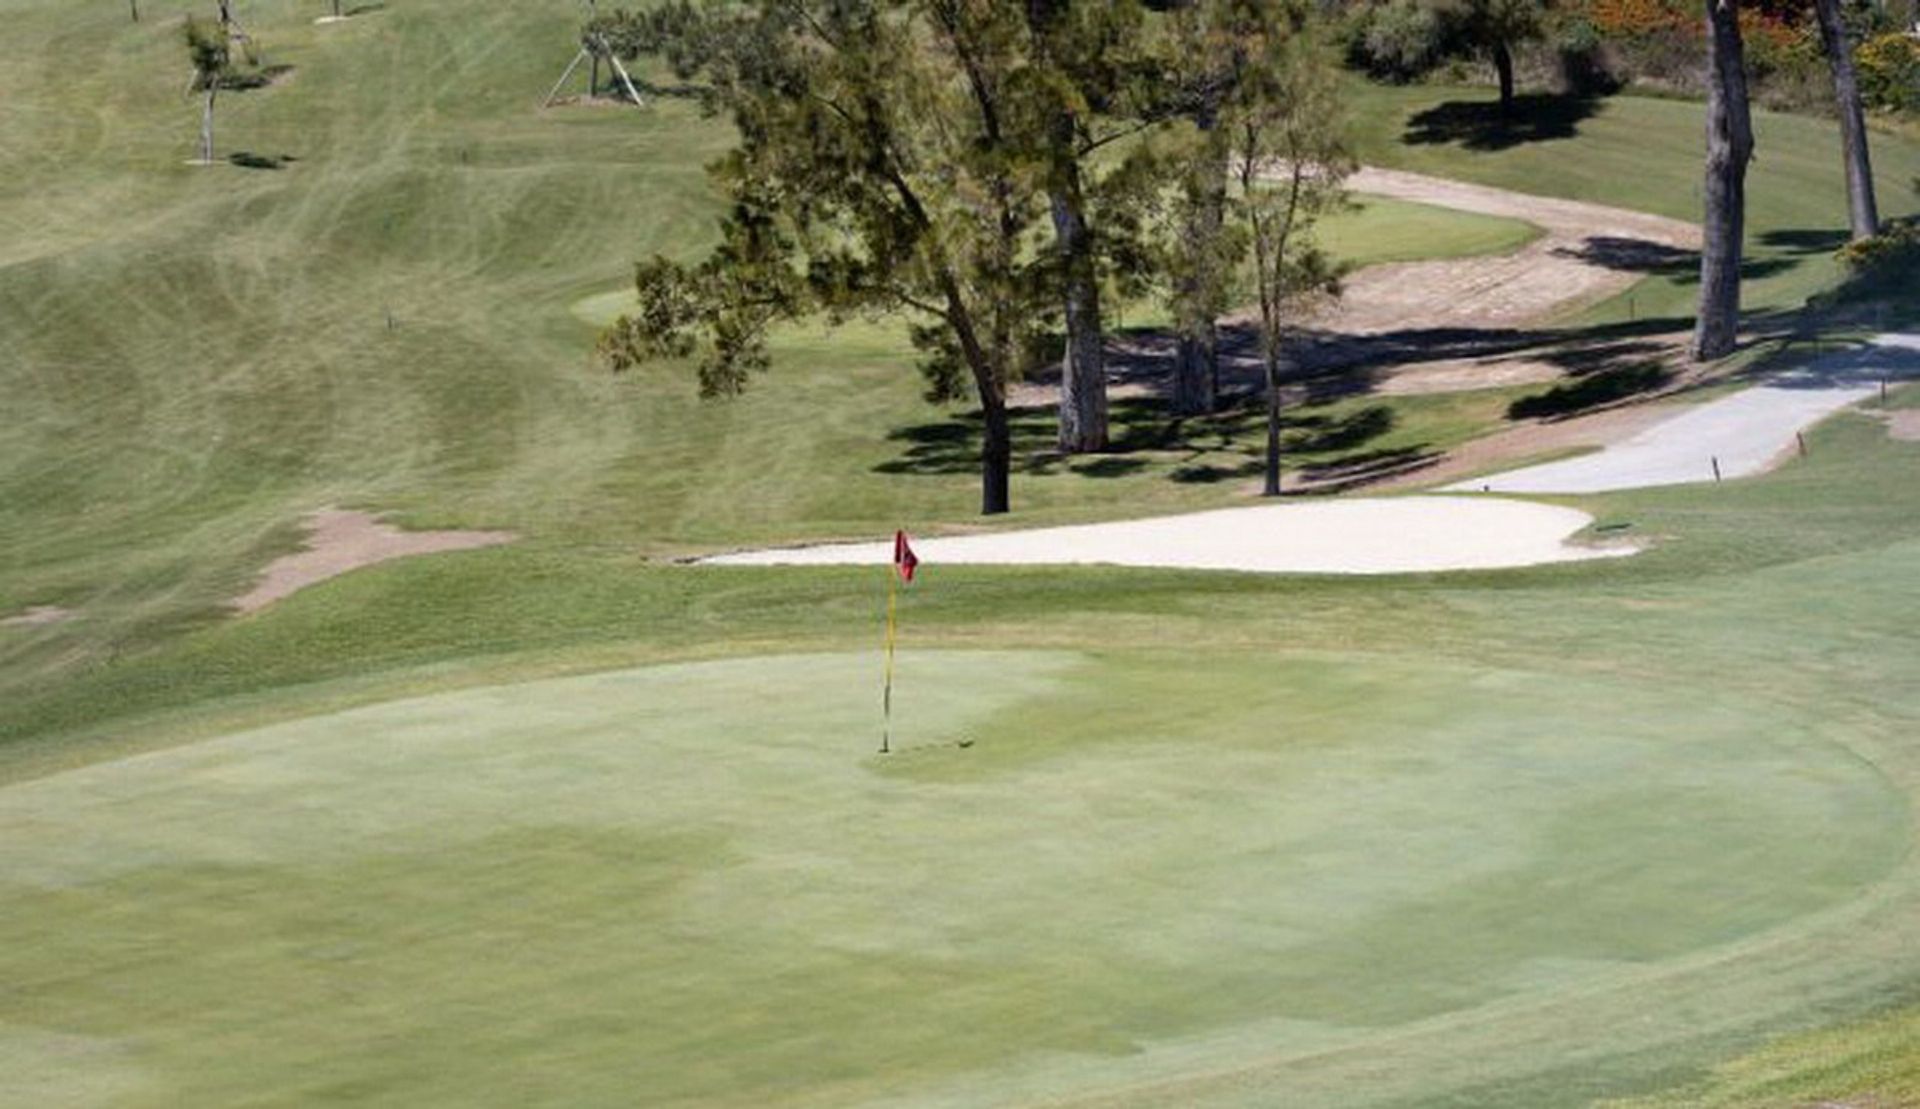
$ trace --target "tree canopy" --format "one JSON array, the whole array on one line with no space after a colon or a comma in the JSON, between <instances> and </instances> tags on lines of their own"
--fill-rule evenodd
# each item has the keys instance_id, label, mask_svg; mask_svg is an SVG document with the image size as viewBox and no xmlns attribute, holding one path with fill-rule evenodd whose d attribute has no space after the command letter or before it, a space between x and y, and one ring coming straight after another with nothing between
<instances>
[{"instance_id":1,"label":"tree canopy","mask_svg":"<svg viewBox=\"0 0 1920 1109\"><path fill-rule=\"evenodd\" d=\"M1007 511L1010 450L1005 388L1034 344L1034 263L1045 164L1014 145L1011 118L1024 109L1009 56L1020 44L1001 6L986 0L694 3L683 0L642 15L637 52L659 57L696 86L706 109L731 118L740 142L710 170L728 200L718 248L692 266L659 256L637 266L638 311L614 323L600 345L617 370L656 357L695 357L703 393L734 393L767 364L767 330L779 322L818 314L836 322L861 314L906 313L932 396L953 399L970 386L984 413L982 511Z\"/></svg>"},{"instance_id":2,"label":"tree canopy","mask_svg":"<svg viewBox=\"0 0 1920 1109\"><path fill-rule=\"evenodd\" d=\"M599 348L616 371L661 358L692 360L704 395L734 394L767 367L770 329L796 319L904 314L933 399L976 398L982 413L982 511L1006 511L1011 460L1006 404L1007 387L1043 358L1051 328L1065 321L1068 351L1063 375L1094 374L1077 387L1105 392L1100 357L1099 289L1174 288L1195 319L1224 309L1225 276L1248 233L1226 222L1227 146L1250 134L1214 126L1229 119L1266 145L1250 157L1286 156L1287 127L1302 128L1304 111L1334 119L1327 99L1297 81L1308 63L1286 49L1310 11L1290 0L1203 0L1164 20L1133 4L1100 5L1036 0L1019 7L994 0L675 0L658 8L607 17L621 47L670 67L707 110L734 123L738 144L709 169L726 202L718 247L698 262L656 257L636 265L638 308L605 331ZM1063 381L1062 448L1104 443L1103 412ZM1279 245L1272 275L1293 291L1315 257L1295 238ZM1312 207L1296 197L1290 227L1304 229ZM1317 167L1332 164L1317 146L1308 152Z\"/></svg>"}]
</instances>

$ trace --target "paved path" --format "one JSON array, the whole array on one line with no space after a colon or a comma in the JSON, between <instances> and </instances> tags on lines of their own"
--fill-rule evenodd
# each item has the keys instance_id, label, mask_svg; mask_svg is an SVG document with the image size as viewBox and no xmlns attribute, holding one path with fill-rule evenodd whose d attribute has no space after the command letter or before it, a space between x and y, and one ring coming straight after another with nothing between
<instances>
[{"instance_id":1,"label":"paved path","mask_svg":"<svg viewBox=\"0 0 1920 1109\"><path fill-rule=\"evenodd\" d=\"M1311 500L1128 521L915 540L916 553L928 564L1088 564L1277 572L1370 574L1509 567L1631 554L1635 548L1578 546L1566 541L1593 521L1589 514L1568 508L1495 498L1419 496L1412 497ZM892 554L890 541L737 552L704 560L708 564L735 565L885 564Z\"/></svg>"},{"instance_id":2,"label":"paved path","mask_svg":"<svg viewBox=\"0 0 1920 1109\"><path fill-rule=\"evenodd\" d=\"M1590 493L1714 480L1714 461L1725 479L1761 474L1795 447L1795 435L1846 406L1877 395L1882 379L1920 375L1920 335L1881 335L1869 346L1838 354L1723 399L1695 406L1596 453L1457 483L1445 489L1540 494Z\"/></svg>"}]
</instances>

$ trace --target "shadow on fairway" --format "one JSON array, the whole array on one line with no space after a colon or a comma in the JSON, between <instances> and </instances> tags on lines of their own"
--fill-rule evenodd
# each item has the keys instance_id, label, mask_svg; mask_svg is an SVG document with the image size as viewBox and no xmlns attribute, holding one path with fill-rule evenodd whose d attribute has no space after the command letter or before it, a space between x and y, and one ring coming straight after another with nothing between
<instances>
[{"instance_id":1,"label":"shadow on fairway","mask_svg":"<svg viewBox=\"0 0 1920 1109\"><path fill-rule=\"evenodd\" d=\"M1599 112L1601 101L1594 95L1533 93L1514 96L1512 112L1503 113L1497 101L1447 101L1408 117L1402 140L1411 145L1457 145L1471 151L1498 151L1529 143L1575 138L1582 122Z\"/></svg>"},{"instance_id":2,"label":"shadow on fairway","mask_svg":"<svg viewBox=\"0 0 1920 1109\"><path fill-rule=\"evenodd\" d=\"M264 155L249 151L235 151L228 156L228 161L236 167L259 170L278 171L299 160L294 156L285 154L279 155Z\"/></svg>"},{"instance_id":3,"label":"shadow on fairway","mask_svg":"<svg viewBox=\"0 0 1920 1109\"><path fill-rule=\"evenodd\" d=\"M1618 271L1668 277L1682 285L1699 283L1700 252L1681 249L1648 241L1621 237L1596 236L1585 239L1578 248L1558 248L1556 254ZM1741 263L1742 280L1754 280L1776 275L1798 267L1808 257L1832 252L1828 250L1792 245L1764 256L1747 255ZM1808 232L1804 233L1771 233L1761 236L1761 243L1768 245L1777 236L1797 234L1822 235L1826 233Z\"/></svg>"},{"instance_id":4,"label":"shadow on fairway","mask_svg":"<svg viewBox=\"0 0 1920 1109\"><path fill-rule=\"evenodd\" d=\"M1207 415L1182 417L1169 413L1160 399L1148 397L1117 397L1110 405L1110 448L1099 455L1063 456L1055 447L1056 415L1051 407L1025 407L1010 412L1014 473L1031 476L1070 474L1097 480L1131 476L1163 464L1167 480L1197 485L1258 476L1264 457L1264 408L1256 391L1238 389L1224 398L1221 410ZM1395 429L1394 410L1380 403L1337 415L1313 411L1320 401L1308 401L1290 406L1283 418L1283 447L1290 469L1319 484L1341 487L1432 463L1440 454L1424 444L1382 450L1369 445ZM979 412L969 412L947 420L897 429L888 438L905 446L900 456L873 467L880 474L965 475L977 471L982 433Z\"/></svg>"}]
</instances>

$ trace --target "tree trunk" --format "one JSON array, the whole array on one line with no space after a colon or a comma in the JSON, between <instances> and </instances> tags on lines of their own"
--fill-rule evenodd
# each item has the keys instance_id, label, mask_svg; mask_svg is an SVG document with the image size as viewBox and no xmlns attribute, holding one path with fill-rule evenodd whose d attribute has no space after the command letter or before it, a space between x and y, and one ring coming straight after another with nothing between
<instances>
[{"instance_id":1,"label":"tree trunk","mask_svg":"<svg viewBox=\"0 0 1920 1109\"><path fill-rule=\"evenodd\" d=\"M1066 347L1062 363L1058 445L1066 453L1103 451L1108 443L1108 410L1104 364L1104 341L1091 232L1085 220L1076 167L1065 169L1071 181L1050 197L1064 284Z\"/></svg>"},{"instance_id":2,"label":"tree trunk","mask_svg":"<svg viewBox=\"0 0 1920 1109\"><path fill-rule=\"evenodd\" d=\"M1737 0L1706 0L1709 39L1707 137L1701 289L1692 356L1697 361L1711 361L1732 352L1737 342L1740 299L1740 275L1744 228L1744 185L1753 147Z\"/></svg>"},{"instance_id":3,"label":"tree trunk","mask_svg":"<svg viewBox=\"0 0 1920 1109\"><path fill-rule=\"evenodd\" d=\"M597 97L599 85L600 56L596 53L591 54L590 80L589 87L589 100Z\"/></svg>"},{"instance_id":4,"label":"tree trunk","mask_svg":"<svg viewBox=\"0 0 1920 1109\"><path fill-rule=\"evenodd\" d=\"M1009 489L1011 446L1007 412L1003 398L983 397L984 436L982 454L982 515L1004 514L1010 510L1010 494Z\"/></svg>"},{"instance_id":5,"label":"tree trunk","mask_svg":"<svg viewBox=\"0 0 1920 1109\"><path fill-rule=\"evenodd\" d=\"M1495 44L1493 48L1493 59L1498 77L1501 115L1509 118L1514 113L1514 61L1508 45L1504 40Z\"/></svg>"},{"instance_id":6,"label":"tree trunk","mask_svg":"<svg viewBox=\"0 0 1920 1109\"><path fill-rule=\"evenodd\" d=\"M1225 137L1219 133L1214 107L1209 104L1194 119L1204 136L1203 155L1195 160L1185 184L1187 205L1185 235L1189 257L1175 287L1175 309L1178 338L1175 369L1173 407L1181 415L1210 414L1218 405L1219 387L1217 311L1223 277L1220 273L1219 243L1226 201L1229 150Z\"/></svg>"},{"instance_id":7,"label":"tree trunk","mask_svg":"<svg viewBox=\"0 0 1920 1109\"><path fill-rule=\"evenodd\" d=\"M1842 137L1843 157L1847 182L1851 235L1856 240L1877 236L1879 227L1866 128L1851 49L1837 0L1815 0L1824 49L1829 61Z\"/></svg>"},{"instance_id":8,"label":"tree trunk","mask_svg":"<svg viewBox=\"0 0 1920 1109\"><path fill-rule=\"evenodd\" d=\"M1218 406L1218 327L1212 320L1183 322L1177 341L1173 406L1177 414L1190 416L1211 414Z\"/></svg>"},{"instance_id":9,"label":"tree trunk","mask_svg":"<svg viewBox=\"0 0 1920 1109\"><path fill-rule=\"evenodd\" d=\"M206 78L208 82L203 109L203 117L201 131L201 154L203 162L209 164L213 163L214 139L214 109L218 77L210 75Z\"/></svg>"},{"instance_id":10,"label":"tree trunk","mask_svg":"<svg viewBox=\"0 0 1920 1109\"><path fill-rule=\"evenodd\" d=\"M1108 442L1108 411L1104 362L1104 342L1093 231L1089 225L1078 156L1074 115L1068 105L1052 105L1046 141L1049 174L1048 189L1065 310L1066 346L1062 362L1058 446L1066 454L1105 450ZM1057 61L1053 39L1065 14L1067 0L1026 0L1026 19L1037 57L1050 66ZM1054 74L1065 81L1065 73Z\"/></svg>"},{"instance_id":11,"label":"tree trunk","mask_svg":"<svg viewBox=\"0 0 1920 1109\"><path fill-rule=\"evenodd\" d=\"M1269 353L1267 357L1266 382L1266 441L1263 496L1276 497L1281 496L1281 419L1282 403L1276 354Z\"/></svg>"},{"instance_id":12,"label":"tree trunk","mask_svg":"<svg viewBox=\"0 0 1920 1109\"><path fill-rule=\"evenodd\" d=\"M139 22L140 18L137 0L129 0L130 4L131 16L133 22Z\"/></svg>"}]
</instances>

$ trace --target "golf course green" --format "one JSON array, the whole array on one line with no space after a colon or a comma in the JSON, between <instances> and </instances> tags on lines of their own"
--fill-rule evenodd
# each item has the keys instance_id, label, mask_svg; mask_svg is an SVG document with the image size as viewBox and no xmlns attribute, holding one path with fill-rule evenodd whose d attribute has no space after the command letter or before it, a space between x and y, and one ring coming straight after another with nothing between
<instances>
[{"instance_id":1,"label":"golf course green","mask_svg":"<svg viewBox=\"0 0 1920 1109\"><path fill-rule=\"evenodd\" d=\"M914 655L901 674L896 754L872 754L874 659L868 654L780 655L620 671L412 699L307 719L23 783L0 793L7 880L0 887L0 1030L53 1026L118 1064L130 1105L357 1098L452 1105L507 1088L584 1105L644 1090L650 1103L840 1104L882 1096L968 1105L1186 1080L1191 1071L1302 1057L1264 1096L1315 1092L1316 1056L1373 1044L1392 1059L1408 1031L1491 1005L1551 1006L1569 994L1606 996L1757 940L1776 946L1885 879L1909 843L1903 793L1807 719L1643 683L1349 657L943 651ZM98 1077L69 1067L69 1045L32 1033L0 1037L0 1054L55 1102ZM1748 1005L1779 1005L1786 983L1754 982Z\"/></svg>"},{"instance_id":2,"label":"golf course green","mask_svg":"<svg viewBox=\"0 0 1920 1109\"><path fill-rule=\"evenodd\" d=\"M281 79L220 100L217 147L266 159L189 167L198 133L179 22L201 3L0 2L0 1101L0 1106L1083 1106L1898 1109L1920 1102L1920 442L1892 437L1878 400L1809 431L1806 451L1758 478L1562 499L1639 555L1521 569L1358 579L1104 567L925 566L901 596L894 754L878 755L884 577L877 567L694 567L679 559L745 547L977 528L976 413L927 402L897 320L782 331L770 370L735 400L702 402L685 364L611 375L589 353L637 258L697 256L711 240L714 199L702 170L730 137L688 100L538 107L579 43L577 3L391 0L324 24L319 0L242 0L236 6ZM1367 164L1695 219L1701 106L1629 95L1592 101L1564 132L1490 149L1434 135L1417 121L1490 89L1369 85L1353 77L1347 105ZM1062 459L1045 408L1016 411L1012 527L1075 523L1250 504L1240 470L1264 443L1252 408L1179 422L1150 400L1116 397L1112 454ZM1790 335L1788 312L1833 282L1846 205L1831 121L1763 112L1750 182L1756 363L1809 358L1848 335ZM1285 413L1288 467L1449 448L1509 426L1507 407L1537 383L1448 393L1316 395ZM383 512L397 525L511 532L513 542L356 569L250 613L231 608L324 506ZM1529 242L1527 224L1372 199L1328 228L1333 251L1351 262L1471 257ZM1695 288L1676 270L1559 322L1628 339L1685 326ZM1874 133L1887 215L1919 209L1920 141ZM1885 405L1913 409L1920 389L1894 383Z\"/></svg>"}]
</instances>

